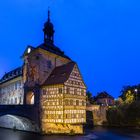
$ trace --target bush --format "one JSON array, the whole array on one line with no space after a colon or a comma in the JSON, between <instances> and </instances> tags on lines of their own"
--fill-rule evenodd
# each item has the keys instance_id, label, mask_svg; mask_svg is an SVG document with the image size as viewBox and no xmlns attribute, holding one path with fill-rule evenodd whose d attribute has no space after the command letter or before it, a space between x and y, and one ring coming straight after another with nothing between
<instances>
[{"instance_id":1,"label":"bush","mask_svg":"<svg viewBox=\"0 0 140 140\"><path fill-rule=\"evenodd\" d=\"M127 104L126 103L121 105L117 107L113 107L108 109L107 112L106 116L107 118L108 124L112 126L140 126L140 101L137 101Z\"/></svg>"},{"instance_id":2,"label":"bush","mask_svg":"<svg viewBox=\"0 0 140 140\"><path fill-rule=\"evenodd\" d=\"M122 124L122 119L123 121L124 116L121 110L120 111L117 107L115 108L114 106L113 108L109 108L107 112L107 117L106 115L108 122L109 125L113 125L117 126Z\"/></svg>"}]
</instances>

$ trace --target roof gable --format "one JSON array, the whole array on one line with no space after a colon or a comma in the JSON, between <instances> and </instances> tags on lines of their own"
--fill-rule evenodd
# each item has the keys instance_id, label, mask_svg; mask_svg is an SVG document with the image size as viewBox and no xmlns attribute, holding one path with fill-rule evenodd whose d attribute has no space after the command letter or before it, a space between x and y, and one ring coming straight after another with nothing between
<instances>
[{"instance_id":1,"label":"roof gable","mask_svg":"<svg viewBox=\"0 0 140 140\"><path fill-rule=\"evenodd\" d=\"M60 56L68 59L71 60L68 56L66 56L62 50L59 50L61 49L57 47L53 44L43 44L45 43L42 44L36 47L38 48L35 49L40 48L49 52Z\"/></svg>"},{"instance_id":2,"label":"roof gable","mask_svg":"<svg viewBox=\"0 0 140 140\"><path fill-rule=\"evenodd\" d=\"M115 99L113 97L106 92L102 92L100 93L96 96L97 100L99 98L110 98Z\"/></svg>"},{"instance_id":3,"label":"roof gable","mask_svg":"<svg viewBox=\"0 0 140 140\"><path fill-rule=\"evenodd\" d=\"M72 71L66 83L67 84L72 84L71 81L73 81L75 86L79 85L78 86L78 87L81 86L79 87L86 88L86 84L85 84L82 76L79 69L77 64L74 65L76 66L74 66Z\"/></svg>"},{"instance_id":4,"label":"roof gable","mask_svg":"<svg viewBox=\"0 0 140 140\"><path fill-rule=\"evenodd\" d=\"M47 79L44 83L43 85L48 85L61 84L65 83L68 79L76 63L74 62L70 62L68 63L63 65L55 68Z\"/></svg>"}]
</instances>

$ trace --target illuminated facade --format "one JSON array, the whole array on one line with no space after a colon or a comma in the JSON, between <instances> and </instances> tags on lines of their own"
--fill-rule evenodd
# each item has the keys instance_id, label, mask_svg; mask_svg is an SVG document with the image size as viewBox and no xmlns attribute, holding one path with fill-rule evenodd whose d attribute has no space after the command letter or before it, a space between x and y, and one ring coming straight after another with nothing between
<instances>
[{"instance_id":1,"label":"illuminated facade","mask_svg":"<svg viewBox=\"0 0 140 140\"><path fill-rule=\"evenodd\" d=\"M0 104L5 104L36 105L39 109L40 119L39 117L40 125L40 130L44 133L83 133L83 125L86 121L86 87L83 80L78 67L76 63L72 61L69 57L64 54L64 52L54 45L54 30L53 25L50 20L50 14L48 11L48 21L44 25L44 43L36 47L28 46L25 51L23 57L24 63L22 67L4 75L0 83Z\"/></svg>"},{"instance_id":2,"label":"illuminated facade","mask_svg":"<svg viewBox=\"0 0 140 140\"><path fill-rule=\"evenodd\" d=\"M42 124L43 131L47 131L49 132L53 127L53 131L57 133L58 132L57 125L59 125L59 129L63 131L64 132L70 131L72 129L78 133L78 132L82 133L82 129L80 124L82 124L86 122L86 115L85 111L86 107L86 103L85 99L86 95L86 89L82 79L81 75L77 66L74 62L68 62L70 63L55 68L52 72L51 74L45 82L42 88L42 105L43 109ZM65 129L67 128L71 128L71 129ZM55 124L52 125L54 122ZM51 125L47 125L50 124L51 124Z\"/></svg>"},{"instance_id":3,"label":"illuminated facade","mask_svg":"<svg viewBox=\"0 0 140 140\"><path fill-rule=\"evenodd\" d=\"M4 105L9 104L10 106L10 104L14 105L19 104L23 104L24 91L23 87L22 74L22 68L18 68L14 70L8 73L7 73L2 77L0 87L0 104Z\"/></svg>"}]
</instances>

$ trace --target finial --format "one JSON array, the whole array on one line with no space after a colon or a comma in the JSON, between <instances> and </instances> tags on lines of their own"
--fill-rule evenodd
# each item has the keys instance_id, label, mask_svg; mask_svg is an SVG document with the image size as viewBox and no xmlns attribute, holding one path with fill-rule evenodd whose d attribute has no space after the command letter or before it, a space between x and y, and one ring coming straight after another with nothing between
<instances>
[{"instance_id":1,"label":"finial","mask_svg":"<svg viewBox=\"0 0 140 140\"><path fill-rule=\"evenodd\" d=\"M49 11L50 8L48 6L48 20L50 23L50 9Z\"/></svg>"}]
</instances>

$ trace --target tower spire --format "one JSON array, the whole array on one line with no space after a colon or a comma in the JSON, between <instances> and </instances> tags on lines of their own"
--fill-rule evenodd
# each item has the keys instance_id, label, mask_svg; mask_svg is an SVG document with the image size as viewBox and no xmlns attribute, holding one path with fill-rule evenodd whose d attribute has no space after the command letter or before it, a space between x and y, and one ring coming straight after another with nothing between
<instances>
[{"instance_id":1,"label":"tower spire","mask_svg":"<svg viewBox=\"0 0 140 140\"><path fill-rule=\"evenodd\" d=\"M44 34L44 43L47 44L53 44L54 34L54 29L53 25L50 20L50 11L48 7L48 19L46 23L44 25L44 30L43 28Z\"/></svg>"},{"instance_id":2,"label":"tower spire","mask_svg":"<svg viewBox=\"0 0 140 140\"><path fill-rule=\"evenodd\" d=\"M48 7L48 22L50 22L50 11Z\"/></svg>"}]
</instances>

